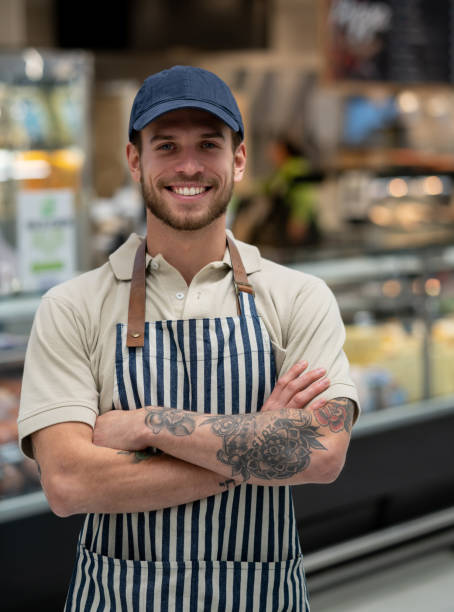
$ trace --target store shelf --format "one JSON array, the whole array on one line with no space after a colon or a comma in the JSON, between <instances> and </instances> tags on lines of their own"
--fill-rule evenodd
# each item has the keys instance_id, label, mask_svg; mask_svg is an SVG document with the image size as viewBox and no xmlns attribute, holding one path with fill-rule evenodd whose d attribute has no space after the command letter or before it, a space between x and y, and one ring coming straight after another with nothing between
<instances>
[{"instance_id":1,"label":"store shelf","mask_svg":"<svg viewBox=\"0 0 454 612\"><path fill-rule=\"evenodd\" d=\"M24 348L22 349L8 349L0 351L0 369L8 368L9 369L22 368L25 360L26 349Z\"/></svg>"},{"instance_id":2,"label":"store shelf","mask_svg":"<svg viewBox=\"0 0 454 612\"><path fill-rule=\"evenodd\" d=\"M32 319L41 300L41 295L21 295L19 296L5 297L0 300L0 322L5 323L12 321L23 320L30 320Z\"/></svg>"},{"instance_id":3,"label":"store shelf","mask_svg":"<svg viewBox=\"0 0 454 612\"><path fill-rule=\"evenodd\" d=\"M428 259L423 259L422 255L404 254L380 255L340 258L335 260L317 261L289 264L288 267L320 277L329 284L338 284L348 282L360 282L366 280L376 280L398 275L401 276L419 274L429 271L439 270L441 266L450 269L454 269L454 247L445 247L441 252L436 254L436 261L432 262Z\"/></svg>"},{"instance_id":4,"label":"store shelf","mask_svg":"<svg viewBox=\"0 0 454 612\"><path fill-rule=\"evenodd\" d=\"M46 497L42 491L34 492L2 500L0 500L0 523L5 523L11 521L25 518L39 514L50 510Z\"/></svg>"},{"instance_id":5,"label":"store shelf","mask_svg":"<svg viewBox=\"0 0 454 612\"><path fill-rule=\"evenodd\" d=\"M307 555L305 561L305 567L308 574L312 573L369 555L412 541L449 528L454 529L454 507L452 507L432 514L381 530Z\"/></svg>"},{"instance_id":6,"label":"store shelf","mask_svg":"<svg viewBox=\"0 0 454 612\"><path fill-rule=\"evenodd\" d=\"M454 542L454 508L452 507L359 537L304 556L309 589L312 595L318 594L319 598L326 600L326 594L347 584L360 584L385 572L399 581L398 575L418 559L422 560L435 555L444 554L444 562L448 561L452 564L452 549ZM325 602L321 609L338 610L358 610L369 609L369 605L364 602L381 601L383 604L383 599L370 598L363 593L361 599L365 607L349 605L342 601L343 606L336 606L334 598L331 606L327 607ZM441 593L439 589L433 589L433 595L438 606L443 600L447 606L436 607L435 610L451 610L448 593L453 582L445 579L444 584L450 588ZM403 585L399 606L391 609L396 610L411 609L401 607L405 598L406 589ZM386 609L377 605L371 607L375 610ZM422 605L418 610L427 609ZM426 574L420 579L428 579ZM448 568L446 577L450 574Z\"/></svg>"},{"instance_id":7,"label":"store shelf","mask_svg":"<svg viewBox=\"0 0 454 612\"><path fill-rule=\"evenodd\" d=\"M429 421L435 418L439 418L450 415L454 415L454 396L448 395L400 406L393 406L376 412L372 412L362 415L352 431L352 437L357 438L375 434Z\"/></svg>"},{"instance_id":8,"label":"store shelf","mask_svg":"<svg viewBox=\"0 0 454 612\"><path fill-rule=\"evenodd\" d=\"M454 172L454 156L450 154L433 153L428 151L420 151L412 149L390 149L368 148L359 150L351 149L340 151L334 159L329 162L328 169L337 170L357 170L359 169L376 171L385 168L409 167L423 169L430 169L436 172Z\"/></svg>"}]
</instances>

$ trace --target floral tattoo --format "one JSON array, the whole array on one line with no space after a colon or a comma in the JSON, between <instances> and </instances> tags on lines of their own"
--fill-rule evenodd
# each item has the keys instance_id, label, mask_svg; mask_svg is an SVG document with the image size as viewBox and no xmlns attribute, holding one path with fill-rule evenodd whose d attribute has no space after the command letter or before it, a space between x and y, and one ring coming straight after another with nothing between
<instances>
[{"instance_id":1,"label":"floral tattoo","mask_svg":"<svg viewBox=\"0 0 454 612\"><path fill-rule=\"evenodd\" d=\"M201 424L211 424L212 432L223 439L222 447L217 453L218 460L232 467L232 476L239 475L246 481L252 476L266 480L279 479L286 479L306 469L310 462L310 456L313 449L326 450L318 439L321 435L311 423L311 416L301 414L297 417L288 417L283 410L284 414L277 418L261 430L254 415L236 415L208 418Z\"/></svg>"},{"instance_id":2,"label":"floral tattoo","mask_svg":"<svg viewBox=\"0 0 454 612\"><path fill-rule=\"evenodd\" d=\"M332 433L337 433L345 430L348 434L351 430L353 421L354 407L354 402L347 398L338 398L328 402L322 407L314 410L314 415L318 423L322 426L328 426Z\"/></svg>"}]
</instances>

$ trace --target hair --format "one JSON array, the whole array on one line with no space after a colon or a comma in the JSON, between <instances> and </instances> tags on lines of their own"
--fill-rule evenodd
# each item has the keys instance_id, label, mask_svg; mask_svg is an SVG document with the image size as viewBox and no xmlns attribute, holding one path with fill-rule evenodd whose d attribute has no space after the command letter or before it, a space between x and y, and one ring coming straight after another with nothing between
<instances>
[{"instance_id":1,"label":"hair","mask_svg":"<svg viewBox=\"0 0 454 612\"><path fill-rule=\"evenodd\" d=\"M243 138L240 132L236 130L236 132L232 130L232 143L233 153L235 153L239 145L243 142Z\"/></svg>"},{"instance_id":2,"label":"hair","mask_svg":"<svg viewBox=\"0 0 454 612\"><path fill-rule=\"evenodd\" d=\"M140 131L133 129L131 133L130 140L131 143L135 146L139 153L140 156L142 152L142 142L141 135Z\"/></svg>"},{"instance_id":3,"label":"hair","mask_svg":"<svg viewBox=\"0 0 454 612\"><path fill-rule=\"evenodd\" d=\"M141 132L133 129L131 133L130 142L135 146L141 156L142 151L142 143ZM243 141L243 139L240 132L235 132L231 129L232 137L232 145L233 153L235 153L238 147Z\"/></svg>"}]
</instances>

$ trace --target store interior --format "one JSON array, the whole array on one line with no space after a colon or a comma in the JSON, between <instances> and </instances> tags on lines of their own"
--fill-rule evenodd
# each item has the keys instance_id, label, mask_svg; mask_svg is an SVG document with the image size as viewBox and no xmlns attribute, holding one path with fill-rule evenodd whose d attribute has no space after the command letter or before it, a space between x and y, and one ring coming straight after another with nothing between
<instances>
[{"instance_id":1,"label":"store interior","mask_svg":"<svg viewBox=\"0 0 454 612\"><path fill-rule=\"evenodd\" d=\"M315 612L350 610L426 610L429 599L432 612L453 610L453 581L439 579L447 569L454 575L454 196L454 2L441 3L350 0L263 0L121 1L114 12L105 2L68 4L62 0L3 0L0 4L0 529L4 611L29 610L32 603L50 611L61 609L70 576L81 516L60 519L51 514L40 485L36 464L22 455L17 444L17 419L23 363L33 317L43 293L52 286L103 263L131 232L144 233L145 219L140 193L129 177L125 154L131 103L142 80L152 72L178 64L191 64L217 72L233 89L245 120L248 174L237 189L228 209L228 225L237 239L256 244L264 257L322 278L335 293L346 329L345 349L360 396L362 415L353 432L346 468L336 482L329 486L309 485L294 489L295 506ZM436 576L435 601L430 588L405 600L398 591ZM389 586L385 608L366 600L375 591L382 592Z\"/></svg>"}]
</instances>

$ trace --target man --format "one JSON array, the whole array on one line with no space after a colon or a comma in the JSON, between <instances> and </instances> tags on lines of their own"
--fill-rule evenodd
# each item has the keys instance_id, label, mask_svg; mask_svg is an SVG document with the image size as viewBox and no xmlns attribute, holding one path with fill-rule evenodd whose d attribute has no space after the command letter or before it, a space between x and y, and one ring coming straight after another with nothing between
<instances>
[{"instance_id":1,"label":"man","mask_svg":"<svg viewBox=\"0 0 454 612\"><path fill-rule=\"evenodd\" d=\"M226 236L225 215L234 184L243 177L246 158L241 115L228 86L211 72L181 65L149 77L138 92L131 113L127 158L132 178L140 184L147 209L147 239L132 235L104 266L52 289L44 296L34 322L25 365L19 424L22 449L39 462L44 489L52 509L60 516L88 512L80 537L78 555L66 603L66 610L308 610L303 568L289 485L333 481L343 467L357 398L342 349L344 332L334 298L322 281L261 259L257 249Z\"/></svg>"}]
</instances>

